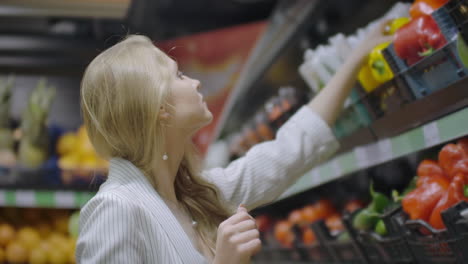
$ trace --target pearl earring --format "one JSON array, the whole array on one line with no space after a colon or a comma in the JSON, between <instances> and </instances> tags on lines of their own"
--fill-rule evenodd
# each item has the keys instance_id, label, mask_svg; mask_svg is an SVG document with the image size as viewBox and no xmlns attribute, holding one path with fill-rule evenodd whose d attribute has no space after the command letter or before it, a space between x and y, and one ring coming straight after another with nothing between
<instances>
[{"instance_id":1,"label":"pearl earring","mask_svg":"<svg viewBox=\"0 0 468 264\"><path fill-rule=\"evenodd\" d=\"M166 161L167 159L168 161L168 157L167 153L164 153L163 157L162 155L162 159Z\"/></svg>"}]
</instances>

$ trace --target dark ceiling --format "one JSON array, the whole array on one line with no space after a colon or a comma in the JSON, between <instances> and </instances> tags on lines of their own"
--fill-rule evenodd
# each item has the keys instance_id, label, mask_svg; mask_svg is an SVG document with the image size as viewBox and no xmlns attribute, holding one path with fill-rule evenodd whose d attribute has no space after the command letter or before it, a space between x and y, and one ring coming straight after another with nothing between
<instances>
[{"instance_id":1,"label":"dark ceiling","mask_svg":"<svg viewBox=\"0 0 468 264\"><path fill-rule=\"evenodd\" d=\"M278 0L156 0L132 0L127 17L121 20L93 18L47 17L26 17L0 16L0 35L5 34L37 35L46 36L60 35L66 37L101 40L118 35L124 35L128 33L138 33L147 35L156 40L163 40L194 33L255 21L267 19Z\"/></svg>"}]
</instances>

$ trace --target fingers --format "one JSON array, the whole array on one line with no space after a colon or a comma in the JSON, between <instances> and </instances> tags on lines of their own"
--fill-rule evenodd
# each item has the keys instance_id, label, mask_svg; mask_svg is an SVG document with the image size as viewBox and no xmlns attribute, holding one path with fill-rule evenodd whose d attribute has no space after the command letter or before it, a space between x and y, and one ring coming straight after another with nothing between
<instances>
[{"instance_id":1,"label":"fingers","mask_svg":"<svg viewBox=\"0 0 468 264\"><path fill-rule=\"evenodd\" d=\"M259 238L260 235L258 230L256 229L252 229L247 231L246 231L235 235L231 238L233 243L237 244L241 244L248 243L248 242Z\"/></svg>"},{"instance_id":2,"label":"fingers","mask_svg":"<svg viewBox=\"0 0 468 264\"><path fill-rule=\"evenodd\" d=\"M240 245L239 247L239 251L247 254L251 256L257 253L261 250L261 243L260 239L257 238L246 243Z\"/></svg>"},{"instance_id":3,"label":"fingers","mask_svg":"<svg viewBox=\"0 0 468 264\"><path fill-rule=\"evenodd\" d=\"M244 232L253 229L257 229L256 223L255 220L249 219L236 224L233 228L238 232Z\"/></svg>"}]
</instances>

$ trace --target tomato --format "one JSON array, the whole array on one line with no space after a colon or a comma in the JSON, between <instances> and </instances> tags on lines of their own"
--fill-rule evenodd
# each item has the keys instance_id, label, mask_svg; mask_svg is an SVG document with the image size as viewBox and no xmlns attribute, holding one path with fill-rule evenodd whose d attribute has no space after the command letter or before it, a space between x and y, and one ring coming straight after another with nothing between
<instances>
[{"instance_id":1,"label":"tomato","mask_svg":"<svg viewBox=\"0 0 468 264\"><path fill-rule=\"evenodd\" d=\"M256 217L255 218L256 224L258 228L259 232L266 232L271 229L272 223L272 219L267 215L260 215Z\"/></svg>"},{"instance_id":2,"label":"tomato","mask_svg":"<svg viewBox=\"0 0 468 264\"><path fill-rule=\"evenodd\" d=\"M364 207L364 203L362 201L355 199L347 202L344 207L344 210L350 213L351 213L359 209Z\"/></svg>"},{"instance_id":3,"label":"tomato","mask_svg":"<svg viewBox=\"0 0 468 264\"><path fill-rule=\"evenodd\" d=\"M341 219L341 216L337 214L335 214L327 218L325 222L327 227L332 231L340 231L344 230L344 228L343 223Z\"/></svg>"},{"instance_id":4,"label":"tomato","mask_svg":"<svg viewBox=\"0 0 468 264\"><path fill-rule=\"evenodd\" d=\"M289 214L288 221L289 221L291 225L296 225L294 224L301 225L304 223L303 215L301 211L301 210L296 209L298 210L294 210Z\"/></svg>"},{"instance_id":5,"label":"tomato","mask_svg":"<svg viewBox=\"0 0 468 264\"><path fill-rule=\"evenodd\" d=\"M309 206L305 206L302 210L302 214L303 218L307 223L311 223L320 219L320 216L318 210L312 205L307 205Z\"/></svg>"},{"instance_id":6,"label":"tomato","mask_svg":"<svg viewBox=\"0 0 468 264\"><path fill-rule=\"evenodd\" d=\"M318 212L319 217L320 219L324 219L327 217L336 213L336 211L333 205L330 200L325 199L321 199L323 200L319 200L314 206Z\"/></svg>"},{"instance_id":7,"label":"tomato","mask_svg":"<svg viewBox=\"0 0 468 264\"><path fill-rule=\"evenodd\" d=\"M303 243L306 245L311 245L315 243L316 239L315 235L311 228L310 227L306 227L308 228L303 229L302 238Z\"/></svg>"}]
</instances>

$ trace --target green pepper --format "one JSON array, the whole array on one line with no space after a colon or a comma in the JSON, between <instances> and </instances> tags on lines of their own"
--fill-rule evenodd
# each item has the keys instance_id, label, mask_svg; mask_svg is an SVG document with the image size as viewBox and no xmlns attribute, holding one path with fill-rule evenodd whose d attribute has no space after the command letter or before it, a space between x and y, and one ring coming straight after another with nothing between
<instances>
[{"instance_id":1,"label":"green pepper","mask_svg":"<svg viewBox=\"0 0 468 264\"><path fill-rule=\"evenodd\" d=\"M371 183L370 189L370 193L372 198L372 202L371 203L368 207L371 212L374 213L383 213L384 209L390 204L390 200L383 194L375 191L373 187L373 183Z\"/></svg>"},{"instance_id":2,"label":"green pepper","mask_svg":"<svg viewBox=\"0 0 468 264\"><path fill-rule=\"evenodd\" d=\"M353 227L359 230L369 230L373 228L379 219L379 215L368 208L365 208L356 214L353 220Z\"/></svg>"},{"instance_id":3,"label":"green pepper","mask_svg":"<svg viewBox=\"0 0 468 264\"><path fill-rule=\"evenodd\" d=\"M377 223L375 227L375 230L374 231L378 234L384 236L388 234L386 233L388 233L384 222L381 218Z\"/></svg>"},{"instance_id":4,"label":"green pepper","mask_svg":"<svg viewBox=\"0 0 468 264\"><path fill-rule=\"evenodd\" d=\"M369 57L368 64L371 69L372 76L379 82L382 83L386 82L390 80L394 77L393 73L390 67L384 57L382 51L392 42L386 42L378 45L374 47L374 48L371 52Z\"/></svg>"},{"instance_id":5,"label":"green pepper","mask_svg":"<svg viewBox=\"0 0 468 264\"><path fill-rule=\"evenodd\" d=\"M337 240L341 242L345 242L350 241L350 236L348 232L342 232L337 238Z\"/></svg>"}]
</instances>

